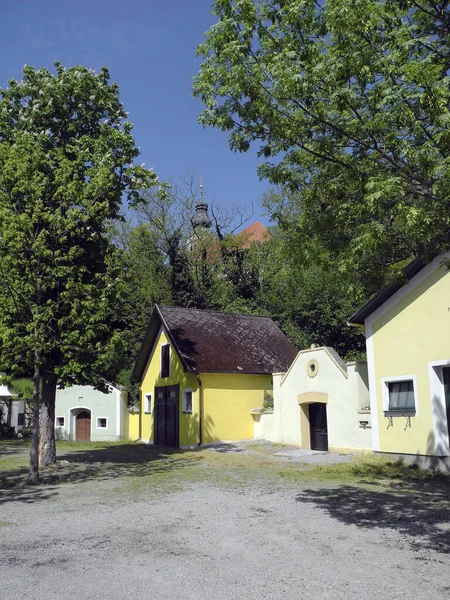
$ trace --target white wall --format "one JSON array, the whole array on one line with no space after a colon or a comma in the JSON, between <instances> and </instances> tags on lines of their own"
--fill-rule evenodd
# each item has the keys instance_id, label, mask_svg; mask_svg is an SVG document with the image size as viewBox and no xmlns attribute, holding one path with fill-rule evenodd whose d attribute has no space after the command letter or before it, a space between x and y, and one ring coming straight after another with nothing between
<instances>
[{"instance_id":1,"label":"white wall","mask_svg":"<svg viewBox=\"0 0 450 600\"><path fill-rule=\"evenodd\" d=\"M256 413L252 415L254 422L254 439L261 439L271 441L275 441L275 429L274 425L275 423L274 416L274 412L265 412L263 413Z\"/></svg>"},{"instance_id":2,"label":"white wall","mask_svg":"<svg viewBox=\"0 0 450 600\"><path fill-rule=\"evenodd\" d=\"M301 435L299 395L309 392L328 394L327 410L328 442L330 448L371 449L371 432L369 428L364 429L360 427L359 420L367 420L368 416L358 414L358 410L370 404L367 382L367 365L362 362L345 364L335 354L331 353L325 347L300 351L287 374L274 374L274 441L302 446L306 444ZM317 361L318 368L314 377L308 376L308 363L312 360Z\"/></svg>"},{"instance_id":3,"label":"white wall","mask_svg":"<svg viewBox=\"0 0 450 600\"><path fill-rule=\"evenodd\" d=\"M127 392L111 386L111 393L104 393L89 386L73 386L61 390L57 390L56 397L55 417L64 417L65 421L64 427L55 427L55 434L57 439L68 440L76 439L75 425L76 414L82 410L88 410L91 414L91 441L119 441L123 435L124 417L127 401ZM97 418L107 418L107 428L97 428Z\"/></svg>"}]
</instances>

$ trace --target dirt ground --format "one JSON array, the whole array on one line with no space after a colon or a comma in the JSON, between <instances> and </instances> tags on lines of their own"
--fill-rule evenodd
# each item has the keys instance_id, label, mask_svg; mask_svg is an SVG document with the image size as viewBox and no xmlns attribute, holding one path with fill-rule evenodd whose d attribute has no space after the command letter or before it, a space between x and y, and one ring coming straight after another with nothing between
<instances>
[{"instance_id":1,"label":"dirt ground","mask_svg":"<svg viewBox=\"0 0 450 600\"><path fill-rule=\"evenodd\" d=\"M117 600L126 598L180 599L344 599L407 598L440 600L450 598L450 512L449 483L444 479L393 476L386 480L386 472L375 464L353 468L354 457L303 453L267 445L236 445L191 452L160 451L143 446L123 446L79 452L63 452L57 465L43 472L43 484L35 489L22 486L24 470L16 467L1 475L0 498L0 598L14 599L88 598ZM24 448L2 446L0 452L20 455Z\"/></svg>"}]
</instances>

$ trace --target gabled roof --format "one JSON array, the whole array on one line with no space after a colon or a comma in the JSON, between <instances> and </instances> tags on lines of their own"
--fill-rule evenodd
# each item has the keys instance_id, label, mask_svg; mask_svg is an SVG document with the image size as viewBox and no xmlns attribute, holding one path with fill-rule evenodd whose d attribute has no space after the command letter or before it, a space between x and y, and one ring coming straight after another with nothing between
<instances>
[{"instance_id":1,"label":"gabled roof","mask_svg":"<svg viewBox=\"0 0 450 600\"><path fill-rule=\"evenodd\" d=\"M273 237L267 228L258 221L256 221L240 232L235 235L235 239L240 241L240 246L243 248L248 248L254 243L267 241Z\"/></svg>"},{"instance_id":2,"label":"gabled roof","mask_svg":"<svg viewBox=\"0 0 450 600\"><path fill-rule=\"evenodd\" d=\"M392 296L427 265L435 255L429 258L428 260L422 257L419 257L413 260L404 268L403 273L405 279L402 281L392 283L382 288L379 292L374 295L362 306L352 314L348 321L349 324L358 325L363 325L366 318L370 315Z\"/></svg>"},{"instance_id":3,"label":"gabled roof","mask_svg":"<svg viewBox=\"0 0 450 600\"><path fill-rule=\"evenodd\" d=\"M296 355L296 349L273 321L268 317L241 315L204 310L156 306L151 317L149 325L131 376L132 381L140 381L157 338L160 327L164 328L184 367L186 372L198 372L264 374L287 370Z\"/></svg>"},{"instance_id":4,"label":"gabled roof","mask_svg":"<svg viewBox=\"0 0 450 600\"><path fill-rule=\"evenodd\" d=\"M329 356L332 361L347 379L348 377L348 372L347 365L343 359L338 354L333 347L320 346L312 348L300 350L297 355L295 359L284 376L281 381L281 385L283 385L284 381L288 378L289 374L295 367L296 362L305 354L311 353L324 352Z\"/></svg>"}]
</instances>

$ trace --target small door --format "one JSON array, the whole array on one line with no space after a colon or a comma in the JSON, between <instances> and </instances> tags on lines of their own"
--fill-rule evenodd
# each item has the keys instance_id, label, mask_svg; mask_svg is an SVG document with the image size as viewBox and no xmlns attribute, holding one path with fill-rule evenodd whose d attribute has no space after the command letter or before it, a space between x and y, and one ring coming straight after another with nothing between
<instances>
[{"instance_id":1,"label":"small door","mask_svg":"<svg viewBox=\"0 0 450 600\"><path fill-rule=\"evenodd\" d=\"M155 445L174 447L179 447L179 388L177 384L172 386L155 387L154 402L154 441Z\"/></svg>"},{"instance_id":2,"label":"small door","mask_svg":"<svg viewBox=\"0 0 450 600\"><path fill-rule=\"evenodd\" d=\"M76 417L76 441L90 441L91 429L91 415L89 411L81 411Z\"/></svg>"},{"instance_id":3,"label":"small door","mask_svg":"<svg viewBox=\"0 0 450 600\"><path fill-rule=\"evenodd\" d=\"M442 369L444 387L445 395L446 413L447 431L449 438L450 443L450 368L447 367Z\"/></svg>"},{"instance_id":4,"label":"small door","mask_svg":"<svg viewBox=\"0 0 450 600\"><path fill-rule=\"evenodd\" d=\"M310 403L309 408L310 436L311 442L310 446L312 450L328 451L327 417L326 412L326 404L322 403Z\"/></svg>"}]
</instances>

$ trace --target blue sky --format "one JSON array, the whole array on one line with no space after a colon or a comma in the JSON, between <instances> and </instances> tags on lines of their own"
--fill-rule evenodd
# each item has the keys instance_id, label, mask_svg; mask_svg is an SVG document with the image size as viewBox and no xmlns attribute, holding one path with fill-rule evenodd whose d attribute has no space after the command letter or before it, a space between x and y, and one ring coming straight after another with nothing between
<instances>
[{"instance_id":1,"label":"blue sky","mask_svg":"<svg viewBox=\"0 0 450 600\"><path fill-rule=\"evenodd\" d=\"M259 181L256 172L258 161L255 151L245 154L234 154L229 150L226 134L214 129L204 129L196 122L202 108L200 100L192 97L191 80L198 70L199 59L195 57L195 51L205 32L214 21L211 15L212 0L75 0L22 0L15 2L0 0L0 34L1 38L0 87L5 87L9 78L20 79L23 64L51 68L56 59L66 66L81 64L96 70L103 66L109 67L112 80L119 82L122 101L134 126L134 137L142 153L139 160L154 168L160 178L182 177L188 169L203 177L207 201L224 206L231 204L244 205L249 211L253 203L256 218L268 225L268 217L262 217L261 197L269 184Z\"/></svg>"}]
</instances>

